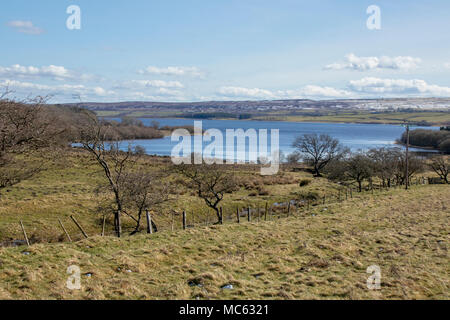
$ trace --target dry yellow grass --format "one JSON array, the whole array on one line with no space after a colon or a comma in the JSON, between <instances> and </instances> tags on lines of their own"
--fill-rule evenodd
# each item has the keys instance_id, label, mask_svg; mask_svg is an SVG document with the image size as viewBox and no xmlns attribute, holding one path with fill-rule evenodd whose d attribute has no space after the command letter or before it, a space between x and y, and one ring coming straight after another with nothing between
<instances>
[{"instance_id":1,"label":"dry yellow grass","mask_svg":"<svg viewBox=\"0 0 450 320\"><path fill-rule=\"evenodd\" d=\"M448 255L449 231L448 225L450 192L448 186L419 186L410 191L394 190L330 205L316 207L309 212L303 212L291 217L267 222L234 224L212 227L202 227L184 231L166 232L150 236L142 235L121 239L97 237L71 244L38 244L29 248L0 248L0 298L5 299L264 299L448 299L450 266ZM66 288L67 267L74 264L80 266L82 273L82 290L74 291ZM367 275L366 268L372 265L381 266L382 288L378 291L368 290L366 286ZM220 289L225 284L234 285L232 290Z\"/></svg>"}]
</instances>

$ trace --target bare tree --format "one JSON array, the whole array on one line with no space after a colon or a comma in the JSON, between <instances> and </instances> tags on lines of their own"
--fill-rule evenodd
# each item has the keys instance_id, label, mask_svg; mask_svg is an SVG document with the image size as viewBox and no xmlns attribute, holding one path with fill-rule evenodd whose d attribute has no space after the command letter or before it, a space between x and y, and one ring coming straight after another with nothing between
<instances>
[{"instance_id":1,"label":"bare tree","mask_svg":"<svg viewBox=\"0 0 450 320\"><path fill-rule=\"evenodd\" d=\"M223 218L221 215L219 205L223 199L225 194L233 191L236 185L234 175L232 171L226 169L224 165L215 164L211 165L203 164L199 165L193 164L183 164L174 166L174 170L188 179L186 185L195 190L198 196L199 197L204 200L205 204L210 208L214 210L217 216L219 224L223 223Z\"/></svg>"},{"instance_id":2,"label":"bare tree","mask_svg":"<svg viewBox=\"0 0 450 320\"><path fill-rule=\"evenodd\" d=\"M450 162L447 157L441 156L435 156L431 161L429 165L432 170L442 179L446 182L445 183L449 184L448 176L450 171Z\"/></svg>"},{"instance_id":3,"label":"bare tree","mask_svg":"<svg viewBox=\"0 0 450 320\"><path fill-rule=\"evenodd\" d=\"M120 237L122 233L121 215L124 214L134 221L136 225L132 234L139 232L144 211L154 209L159 205L168 200L171 189L170 184L165 173L155 170L150 171L145 168L137 167L139 160L143 155L141 148L137 147L133 149L129 144L126 149L121 147L120 140L108 124L98 120L96 116L89 113L85 114L90 120L87 125L84 121L79 130L79 141L84 149L90 152L101 167L107 180L106 186L102 184L98 190L104 191L105 189L113 194L113 204L112 208L114 215L114 225L117 236ZM152 220L153 230L157 232L157 226Z\"/></svg>"},{"instance_id":4,"label":"bare tree","mask_svg":"<svg viewBox=\"0 0 450 320\"><path fill-rule=\"evenodd\" d=\"M403 185L407 182L406 175L406 164L407 166L406 156L404 152L396 152L395 172L394 176L396 181L398 185ZM416 174L422 172L424 168L424 164L422 160L418 157L412 154L409 154L408 159L408 181L411 181L411 178Z\"/></svg>"},{"instance_id":5,"label":"bare tree","mask_svg":"<svg viewBox=\"0 0 450 320\"><path fill-rule=\"evenodd\" d=\"M108 187L114 195L115 206L114 221L115 230L118 237L120 237L122 232L121 221L121 215L123 211L122 181L125 174L125 170L133 166L137 158L133 156L133 152L130 145L126 151L121 151L118 138L111 141L106 138L112 135L108 132L109 128L106 126L93 115L86 112L86 116L89 120L87 123L83 122L79 128L79 134L78 141L85 150L89 151L97 162L102 168L108 183Z\"/></svg>"},{"instance_id":6,"label":"bare tree","mask_svg":"<svg viewBox=\"0 0 450 320\"><path fill-rule=\"evenodd\" d=\"M48 151L55 143L55 139L60 132L53 125L54 121L44 108L46 98L40 97L20 101L10 100L5 97L11 92L7 91L0 96L0 190L4 188L12 186L26 179L30 178L37 173L42 170L45 156L44 150Z\"/></svg>"},{"instance_id":7,"label":"bare tree","mask_svg":"<svg viewBox=\"0 0 450 320\"><path fill-rule=\"evenodd\" d=\"M305 134L294 141L293 145L302 156L304 161L313 167L315 176L320 177L323 169L332 161L340 158L349 151L337 140L328 135L322 134L323 135L311 134Z\"/></svg>"},{"instance_id":8,"label":"bare tree","mask_svg":"<svg viewBox=\"0 0 450 320\"><path fill-rule=\"evenodd\" d=\"M396 162L398 157L401 152L400 148L378 148L369 150L368 155L373 161L374 168L374 173L378 178L382 180L383 187L391 187L391 183L396 171Z\"/></svg>"},{"instance_id":9,"label":"bare tree","mask_svg":"<svg viewBox=\"0 0 450 320\"><path fill-rule=\"evenodd\" d=\"M140 230L143 213L147 210L156 210L158 206L168 201L170 196L173 192L173 186L167 178L167 172L152 171L148 173L140 170L137 172L131 172L126 174L122 180L123 188L123 197L122 202L124 206L123 210L137 223L134 230L131 234L136 234ZM154 233L158 230L157 225L152 218L152 226ZM136 212L136 217L129 212Z\"/></svg>"},{"instance_id":10,"label":"bare tree","mask_svg":"<svg viewBox=\"0 0 450 320\"><path fill-rule=\"evenodd\" d=\"M362 185L365 180L369 180L372 178L374 170L373 169L373 163L371 159L365 154L361 152L351 154L346 158L333 161L327 169L329 179L334 180L347 181L356 183L358 187L358 191L362 193Z\"/></svg>"}]
</instances>

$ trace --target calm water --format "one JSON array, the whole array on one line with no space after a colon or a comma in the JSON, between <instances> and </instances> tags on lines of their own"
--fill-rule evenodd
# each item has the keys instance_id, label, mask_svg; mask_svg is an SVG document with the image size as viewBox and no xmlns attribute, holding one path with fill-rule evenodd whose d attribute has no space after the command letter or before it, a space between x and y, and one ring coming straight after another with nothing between
<instances>
[{"instance_id":1,"label":"calm water","mask_svg":"<svg viewBox=\"0 0 450 320\"><path fill-rule=\"evenodd\" d=\"M292 144L296 137L307 133L328 134L337 139L346 146L355 151L359 149L365 150L375 147L391 147L395 146L395 140L401 136L405 129L399 125L361 124L312 123L279 122L269 121L245 121L223 120L202 120L203 130L214 128L221 130L224 136L226 129L269 129L280 129L280 150L286 155L293 152ZM133 145L138 145L145 148L147 154L167 156L171 155L172 148L179 143L171 141L170 136L162 139L129 141ZM194 125L194 119L150 119L142 118L141 120L146 125L151 125L151 121L158 121L161 126L175 126ZM120 121L120 119L112 118L108 120L113 120ZM128 145L125 141L124 146Z\"/></svg>"}]
</instances>

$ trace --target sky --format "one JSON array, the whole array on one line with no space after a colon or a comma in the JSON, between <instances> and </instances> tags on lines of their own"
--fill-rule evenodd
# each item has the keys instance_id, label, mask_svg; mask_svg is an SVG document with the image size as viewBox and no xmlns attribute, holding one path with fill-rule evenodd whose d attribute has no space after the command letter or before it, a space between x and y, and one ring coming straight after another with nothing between
<instances>
[{"instance_id":1,"label":"sky","mask_svg":"<svg viewBox=\"0 0 450 320\"><path fill-rule=\"evenodd\" d=\"M314 1L292 0L130 0L126 1L84 0L16 0L3 3L0 12L0 87L10 89L15 97L50 95L53 103L88 101L106 102L127 101L171 101L310 99L322 100L329 99L411 97L450 97L450 2L446 0L370 0L318 0ZM78 6L80 14L73 10L67 10L71 6Z\"/></svg>"}]
</instances>

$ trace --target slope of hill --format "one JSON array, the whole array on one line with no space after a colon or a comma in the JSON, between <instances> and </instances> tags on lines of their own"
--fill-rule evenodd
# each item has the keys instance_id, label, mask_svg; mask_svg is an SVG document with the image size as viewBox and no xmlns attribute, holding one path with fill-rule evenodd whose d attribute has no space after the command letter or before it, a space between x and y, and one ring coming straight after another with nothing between
<instances>
[{"instance_id":1,"label":"slope of hill","mask_svg":"<svg viewBox=\"0 0 450 320\"><path fill-rule=\"evenodd\" d=\"M450 210L448 203L450 192L448 186L416 186L411 191L395 190L324 206L319 206L308 211L274 221L234 224L139 236L121 239L96 237L70 244L41 244L30 247L0 249L0 299L178 299L318 299L449 299L450 267L448 263L449 220ZM66 289L67 268L74 264L81 268L81 290ZM373 291L367 288L367 266L378 265L381 269L381 290Z\"/></svg>"}]
</instances>

